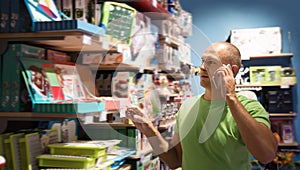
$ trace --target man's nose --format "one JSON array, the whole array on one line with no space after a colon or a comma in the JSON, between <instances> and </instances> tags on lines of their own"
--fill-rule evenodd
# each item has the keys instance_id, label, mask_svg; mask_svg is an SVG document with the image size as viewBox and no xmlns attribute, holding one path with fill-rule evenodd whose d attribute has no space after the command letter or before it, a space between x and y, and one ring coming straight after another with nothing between
<instances>
[{"instance_id":1,"label":"man's nose","mask_svg":"<svg viewBox=\"0 0 300 170\"><path fill-rule=\"evenodd\" d=\"M200 65L200 69L206 70L205 62L201 62L203 63Z\"/></svg>"}]
</instances>

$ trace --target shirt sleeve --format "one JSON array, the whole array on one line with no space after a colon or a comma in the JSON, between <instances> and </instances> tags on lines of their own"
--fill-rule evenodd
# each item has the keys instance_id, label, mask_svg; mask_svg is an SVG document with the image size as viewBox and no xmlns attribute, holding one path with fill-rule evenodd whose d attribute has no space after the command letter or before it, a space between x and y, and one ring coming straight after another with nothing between
<instances>
[{"instance_id":1,"label":"shirt sleeve","mask_svg":"<svg viewBox=\"0 0 300 170\"><path fill-rule=\"evenodd\" d=\"M266 125L269 129L271 126L269 118L269 115L261 104L256 100L250 100L246 106L245 107L245 108L252 116L255 120Z\"/></svg>"}]
</instances>

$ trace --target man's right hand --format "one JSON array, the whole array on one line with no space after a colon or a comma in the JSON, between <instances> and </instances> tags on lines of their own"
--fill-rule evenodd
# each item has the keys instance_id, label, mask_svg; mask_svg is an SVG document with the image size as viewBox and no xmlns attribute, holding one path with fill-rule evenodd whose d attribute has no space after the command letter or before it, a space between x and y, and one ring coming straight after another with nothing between
<instances>
[{"instance_id":1,"label":"man's right hand","mask_svg":"<svg viewBox=\"0 0 300 170\"><path fill-rule=\"evenodd\" d=\"M126 117L130 119L135 125L137 129L138 129L144 134L148 137L150 137L154 135L153 128L154 128L152 123L150 119L142 109L136 106L131 106L127 108L126 113Z\"/></svg>"}]
</instances>

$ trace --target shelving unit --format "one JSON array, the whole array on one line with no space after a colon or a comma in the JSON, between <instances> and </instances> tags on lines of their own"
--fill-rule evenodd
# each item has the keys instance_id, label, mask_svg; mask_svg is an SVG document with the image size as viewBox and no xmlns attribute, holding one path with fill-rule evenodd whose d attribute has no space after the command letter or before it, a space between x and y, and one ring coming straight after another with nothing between
<instances>
[{"instance_id":1,"label":"shelving unit","mask_svg":"<svg viewBox=\"0 0 300 170\"><path fill-rule=\"evenodd\" d=\"M77 55L81 52L94 53L121 53L128 49L130 46L122 44L118 44L107 39L104 35L96 34L81 30L58 30L54 31L27 32L23 33L0 33L0 40L2 44L0 48L0 55L4 54L9 44L20 43L67 53ZM90 123L92 118L95 120L101 116L100 113L75 114L61 113L44 113L32 112L26 111L28 112L0 112L0 119L5 122L0 127L2 131L7 122L12 121L39 121L62 120L69 118L78 118L81 123L80 128L104 129L111 128L131 130L134 129L137 136L141 136L133 124L128 124L121 122L114 122L110 123L103 121ZM161 73L172 79L185 79L189 75L181 73L178 69L165 70L154 68L149 68L145 67L141 68L139 66L125 63L115 63L113 64L92 64L87 67L94 71L98 71L107 74L118 71L127 72L143 73L148 74ZM144 0L140 1L125 2L152 19L170 19L174 23L174 16L169 13L162 5L153 0ZM170 47L178 50L182 42L170 36L159 36L159 43L165 44ZM139 162L147 155L153 151L146 146L140 151L136 155L132 155L129 159ZM157 127L160 130L166 130L174 126L175 120ZM106 114L110 114L120 112L117 110L104 112ZM89 124L84 124L85 119L89 119ZM174 94L168 97L172 98L178 96L177 94ZM141 147L137 143L136 146Z\"/></svg>"},{"instance_id":2,"label":"shelving unit","mask_svg":"<svg viewBox=\"0 0 300 170\"><path fill-rule=\"evenodd\" d=\"M255 56L250 56L250 60L243 60L242 62L244 67L255 66L275 66L290 67L291 65L291 58L292 58L294 54L292 53L284 53L280 54L271 54ZM269 84L260 84L256 83L254 84L249 83L251 84L236 85L236 89L237 91L246 90L250 90L255 92L263 103L262 104L264 104L264 102L268 102L269 99L265 99L267 94L263 94L268 92L271 91L291 90L294 88L294 84L285 84L281 83ZM266 108L269 113L270 118L271 122L276 128L276 132L282 135L282 131L284 130L280 127L282 123L293 122L293 120L297 115L296 111L294 113L294 108L290 108L290 112L286 112L274 111L276 113L274 113ZM295 141L291 143L283 143L283 139L279 144L279 148L292 147L297 147L298 145L297 141ZM277 97L277 98L282 96L275 96L271 99L273 100ZM266 107L270 107L272 106L267 106L263 105ZM295 134L293 134L294 136L294 141L295 139ZM291 94L288 96L291 97ZM279 102L281 101L277 101L275 102ZM287 107L289 106L285 106L283 107ZM294 106L290 106L288 107L292 107Z\"/></svg>"},{"instance_id":3,"label":"shelving unit","mask_svg":"<svg viewBox=\"0 0 300 170\"><path fill-rule=\"evenodd\" d=\"M47 31L39 32L17 33L1 33L0 38L1 42L4 42L3 45L7 45L7 42L19 42L43 47L55 50L70 52L91 51L102 51L115 50L117 44L112 43L107 40L102 36L98 35L94 35L85 31L77 30L60 30L56 31ZM4 53L3 49L1 52ZM7 48L3 48L4 50Z\"/></svg>"},{"instance_id":4,"label":"shelving unit","mask_svg":"<svg viewBox=\"0 0 300 170\"><path fill-rule=\"evenodd\" d=\"M285 57L289 57L289 58L293 57L294 54L292 53L281 53L279 54L270 54L262 55L254 56L250 56L250 59L254 59L269 58L276 58Z\"/></svg>"}]
</instances>

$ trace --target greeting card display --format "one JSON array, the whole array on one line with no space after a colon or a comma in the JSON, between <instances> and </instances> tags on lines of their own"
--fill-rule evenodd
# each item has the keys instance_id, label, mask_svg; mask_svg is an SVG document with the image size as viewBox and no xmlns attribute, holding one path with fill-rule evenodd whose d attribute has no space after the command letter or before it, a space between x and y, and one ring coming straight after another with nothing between
<instances>
[{"instance_id":1,"label":"greeting card display","mask_svg":"<svg viewBox=\"0 0 300 170\"><path fill-rule=\"evenodd\" d=\"M78 113L99 112L103 111L105 103L103 102L89 100L85 100L81 80L75 75L75 66L69 65L58 64L54 65L51 61L29 58L21 58L21 60L24 70L23 68L22 74L33 104L32 105L32 111L42 113ZM73 88L75 84L76 88Z\"/></svg>"}]
</instances>

